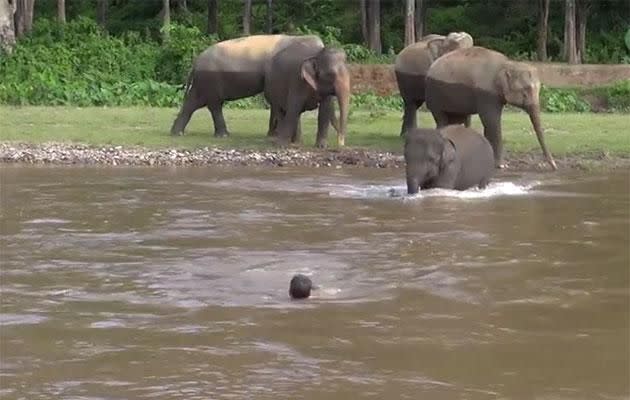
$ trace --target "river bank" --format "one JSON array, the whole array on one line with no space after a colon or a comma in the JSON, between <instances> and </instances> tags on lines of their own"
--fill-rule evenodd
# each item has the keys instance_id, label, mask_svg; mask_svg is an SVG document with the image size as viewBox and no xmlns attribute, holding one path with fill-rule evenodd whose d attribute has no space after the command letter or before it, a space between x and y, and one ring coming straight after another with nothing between
<instances>
[{"instance_id":1,"label":"river bank","mask_svg":"<svg viewBox=\"0 0 630 400\"><path fill-rule=\"evenodd\" d=\"M341 168L352 167L375 168L404 168L404 159L401 153L379 151L366 149L318 150L294 149L255 150L224 149L216 147L207 147L196 149L181 149L173 148L156 150L137 146L92 146L80 144L54 143L42 143L38 144L13 142L0 143L0 163L9 164L50 165L89 165L112 166L239 166L266 167L284 167L295 166L317 168ZM630 168L630 156L611 155L604 152L595 152L576 155L564 155L555 157L559 168L581 170ZM549 170L538 152L514 153L507 151L505 158L511 171Z\"/></svg>"}]
</instances>

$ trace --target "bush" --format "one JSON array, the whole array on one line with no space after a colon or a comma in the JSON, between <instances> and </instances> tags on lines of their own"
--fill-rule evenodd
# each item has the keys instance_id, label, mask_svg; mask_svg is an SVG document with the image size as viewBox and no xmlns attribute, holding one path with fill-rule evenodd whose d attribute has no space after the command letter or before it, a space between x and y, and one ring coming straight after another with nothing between
<instances>
[{"instance_id":1,"label":"bush","mask_svg":"<svg viewBox=\"0 0 630 400\"><path fill-rule=\"evenodd\" d=\"M590 104L580 97L575 89L566 89L548 88L543 86L540 94L541 106L544 111L551 112L586 112L591 110Z\"/></svg>"},{"instance_id":2,"label":"bush","mask_svg":"<svg viewBox=\"0 0 630 400\"><path fill-rule=\"evenodd\" d=\"M218 41L217 35L209 36L203 33L196 27L188 27L176 24L171 24L168 28L169 37L163 44L159 53L157 66L155 75L157 80L174 84L185 82L192 65L194 58L205 49Z\"/></svg>"}]
</instances>

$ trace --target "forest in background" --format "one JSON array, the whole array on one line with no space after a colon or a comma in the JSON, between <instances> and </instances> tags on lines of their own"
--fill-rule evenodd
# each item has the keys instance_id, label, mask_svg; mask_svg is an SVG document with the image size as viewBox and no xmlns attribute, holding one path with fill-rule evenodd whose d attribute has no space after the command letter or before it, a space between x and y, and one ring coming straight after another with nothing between
<instances>
[{"instance_id":1,"label":"forest in background","mask_svg":"<svg viewBox=\"0 0 630 400\"><path fill-rule=\"evenodd\" d=\"M423 34L465 31L471 34L477 44L501 51L515 59L596 63L630 63L630 1L624 0L346 0L0 0L0 25L3 4L15 7L15 14L11 21L15 39L11 55L0 56L0 104L76 105L134 105L177 106L182 98L181 88L195 55L216 41L256 33L317 33L327 44L342 47L352 63L391 63L396 53ZM549 90L542 95L551 97L552 103L569 101L556 111L585 111L590 108L574 94ZM365 94L354 103L370 99L390 107L398 107L398 99L382 99ZM609 90L620 99L630 93L630 82L623 82ZM235 102L238 107L265 106L259 97ZM0 27L0 34L6 40L8 32Z\"/></svg>"}]
</instances>

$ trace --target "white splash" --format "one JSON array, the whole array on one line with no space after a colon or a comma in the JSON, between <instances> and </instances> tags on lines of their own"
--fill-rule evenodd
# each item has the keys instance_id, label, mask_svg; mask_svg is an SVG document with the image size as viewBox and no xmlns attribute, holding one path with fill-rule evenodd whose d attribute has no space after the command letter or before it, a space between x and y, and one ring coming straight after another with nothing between
<instances>
[{"instance_id":1,"label":"white splash","mask_svg":"<svg viewBox=\"0 0 630 400\"><path fill-rule=\"evenodd\" d=\"M442 197L466 199L476 199L503 196L517 196L529 194L539 182L532 182L524 184L518 184L511 182L493 182L483 189L473 188L463 191L444 189L433 189L423 190L415 195L407 195L407 190L406 186L370 185L361 186L351 185L337 185L329 191L329 195L333 197L367 199L391 199L412 200L436 197Z\"/></svg>"}]
</instances>

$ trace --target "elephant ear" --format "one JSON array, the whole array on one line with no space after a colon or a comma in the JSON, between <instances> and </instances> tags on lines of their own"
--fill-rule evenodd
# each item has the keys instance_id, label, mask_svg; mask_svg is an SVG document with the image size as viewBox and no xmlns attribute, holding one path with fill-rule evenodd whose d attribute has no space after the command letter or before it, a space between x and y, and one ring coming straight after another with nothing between
<instances>
[{"instance_id":1,"label":"elephant ear","mask_svg":"<svg viewBox=\"0 0 630 400\"><path fill-rule=\"evenodd\" d=\"M440 171L443 171L451 165L455 161L456 155L456 147L454 142L449 138L445 138L444 145L444 149L443 149L440 161Z\"/></svg>"},{"instance_id":2,"label":"elephant ear","mask_svg":"<svg viewBox=\"0 0 630 400\"><path fill-rule=\"evenodd\" d=\"M318 90L316 77L317 71L315 58L310 58L302 62L301 68L301 75L304 80L316 91Z\"/></svg>"},{"instance_id":3,"label":"elephant ear","mask_svg":"<svg viewBox=\"0 0 630 400\"><path fill-rule=\"evenodd\" d=\"M512 79L510 71L507 67L500 69L498 73L497 78L498 91L503 94L504 100L508 94L511 90L511 81Z\"/></svg>"},{"instance_id":4,"label":"elephant ear","mask_svg":"<svg viewBox=\"0 0 630 400\"><path fill-rule=\"evenodd\" d=\"M443 55L443 47L445 39L443 38L438 38L430 40L427 44L427 48L429 49L429 53L431 58L431 62L435 61L438 58L442 55Z\"/></svg>"}]
</instances>

